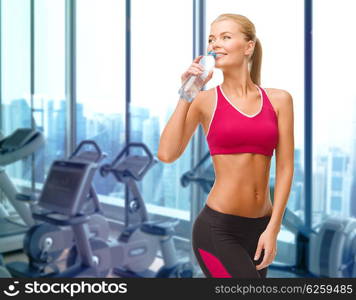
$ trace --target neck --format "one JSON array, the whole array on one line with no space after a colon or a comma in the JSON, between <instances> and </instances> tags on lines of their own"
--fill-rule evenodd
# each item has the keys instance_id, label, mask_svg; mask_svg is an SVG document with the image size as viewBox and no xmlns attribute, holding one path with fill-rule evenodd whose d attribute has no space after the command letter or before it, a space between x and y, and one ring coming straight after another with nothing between
<instances>
[{"instance_id":1,"label":"neck","mask_svg":"<svg viewBox=\"0 0 356 300\"><path fill-rule=\"evenodd\" d=\"M243 69L234 70L230 72L231 71L224 71L224 80L222 84L221 84L224 90L231 94L235 95L241 98L245 98L250 94L255 92L256 88L254 82L251 80L249 72L247 68L243 68Z\"/></svg>"}]
</instances>

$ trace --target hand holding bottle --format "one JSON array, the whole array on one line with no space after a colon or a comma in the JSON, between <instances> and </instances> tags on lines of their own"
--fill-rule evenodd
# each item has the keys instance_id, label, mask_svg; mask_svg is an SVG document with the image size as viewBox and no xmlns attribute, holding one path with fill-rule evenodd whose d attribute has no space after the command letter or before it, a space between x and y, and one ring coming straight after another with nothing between
<instances>
[{"instance_id":1,"label":"hand holding bottle","mask_svg":"<svg viewBox=\"0 0 356 300\"><path fill-rule=\"evenodd\" d=\"M202 74L204 70L204 66L200 64L199 63L203 56L204 55L201 55L196 58L195 58L193 62L189 67L187 71L182 74L181 78L181 82L182 84L190 77L194 75L197 76ZM206 78L205 83L207 83L212 77L213 71L212 69L209 73L208 77Z\"/></svg>"},{"instance_id":2,"label":"hand holding bottle","mask_svg":"<svg viewBox=\"0 0 356 300\"><path fill-rule=\"evenodd\" d=\"M215 53L210 51L208 56L199 56L195 58L193 62L186 72L183 73L181 77L182 82L182 86L178 92L180 96L190 102L196 97L199 92L203 87L212 77L213 73L213 69L215 65Z\"/></svg>"}]
</instances>

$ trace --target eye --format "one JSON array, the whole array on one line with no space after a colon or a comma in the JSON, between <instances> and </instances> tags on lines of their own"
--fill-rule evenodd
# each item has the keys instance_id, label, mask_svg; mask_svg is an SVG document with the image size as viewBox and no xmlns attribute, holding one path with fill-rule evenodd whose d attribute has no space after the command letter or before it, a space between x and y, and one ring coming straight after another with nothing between
<instances>
[{"instance_id":1,"label":"eye","mask_svg":"<svg viewBox=\"0 0 356 300\"><path fill-rule=\"evenodd\" d=\"M213 41L210 39L209 38L208 43L211 43ZM232 37L226 36L222 37L225 39L225 37L229 38L230 39Z\"/></svg>"}]
</instances>

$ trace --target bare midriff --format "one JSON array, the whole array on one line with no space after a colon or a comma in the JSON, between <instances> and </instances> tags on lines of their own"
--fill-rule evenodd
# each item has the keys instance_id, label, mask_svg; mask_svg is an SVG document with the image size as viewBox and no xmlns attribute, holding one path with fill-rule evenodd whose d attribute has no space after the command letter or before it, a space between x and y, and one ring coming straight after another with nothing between
<instances>
[{"instance_id":1,"label":"bare midriff","mask_svg":"<svg viewBox=\"0 0 356 300\"><path fill-rule=\"evenodd\" d=\"M272 215L272 203L270 198L269 183L269 176L271 160L271 156L266 156L261 154L249 153L240 153L236 154L221 154L212 156L215 173L215 182L207 198L206 203L209 207L220 212L235 215L253 218L268 216Z\"/></svg>"}]
</instances>

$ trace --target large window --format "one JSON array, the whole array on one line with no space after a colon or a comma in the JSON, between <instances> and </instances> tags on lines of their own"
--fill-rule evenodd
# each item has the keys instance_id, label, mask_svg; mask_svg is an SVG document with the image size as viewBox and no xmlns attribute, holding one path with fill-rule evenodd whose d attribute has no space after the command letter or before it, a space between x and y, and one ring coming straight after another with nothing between
<instances>
[{"instance_id":1,"label":"large window","mask_svg":"<svg viewBox=\"0 0 356 300\"><path fill-rule=\"evenodd\" d=\"M292 95L294 104L295 163L295 172L287 207L296 214L299 218L304 219L303 180L304 180L303 169L304 129L303 130L304 84L303 78L304 46L304 6L303 1L295 0L286 1L280 0L272 0L268 1L258 0L243 1L235 0L223 0L219 1L207 0L206 29L207 35L209 35L211 23L222 13L232 13L244 15L254 23L256 30L256 34L262 45L262 52L261 87L283 89L287 91ZM276 261L292 265L295 256L291 255L291 247L295 248L295 237L288 229L282 226L279 236L279 243ZM207 84L207 88L211 88L223 82L222 70L215 69L213 79ZM275 153L272 158L270 176L271 198L273 194L275 179Z\"/></svg>"},{"instance_id":2,"label":"large window","mask_svg":"<svg viewBox=\"0 0 356 300\"><path fill-rule=\"evenodd\" d=\"M65 157L66 119L67 109L65 91L65 68L66 64L65 53L65 0L48 1L46 0L36 0L34 8L34 79L33 112L34 119L37 128L41 130L44 134L46 141L43 153L40 160L36 166L36 182L43 182L51 164L54 159Z\"/></svg>"},{"instance_id":3,"label":"large window","mask_svg":"<svg viewBox=\"0 0 356 300\"><path fill-rule=\"evenodd\" d=\"M356 23L353 13L356 8L355 0L340 0L336 6L334 1L327 0L325 1L315 0L313 6L313 35L314 39L313 68L313 181L313 213L312 217L313 225L317 225L328 216L356 217L356 179L355 175L356 169L356 93L354 87L354 71L356 67L356 58L350 54L356 52L356 39L353 34Z\"/></svg>"},{"instance_id":4,"label":"large window","mask_svg":"<svg viewBox=\"0 0 356 300\"><path fill-rule=\"evenodd\" d=\"M132 141L145 143L149 147L153 154L157 156L160 135L179 100L178 90L181 84L181 75L192 62L192 1L168 1L156 0L150 1L132 0L132 76L131 80L132 96L130 107L131 115L131 130L130 135ZM183 154L175 163L165 164L159 161L147 174L142 185L144 201L152 205L152 209L156 207L165 214L173 216L179 216L184 219L189 220L190 203L189 190L181 187L180 182L181 175L190 168L191 154L191 142Z\"/></svg>"},{"instance_id":5,"label":"large window","mask_svg":"<svg viewBox=\"0 0 356 300\"><path fill-rule=\"evenodd\" d=\"M8 0L1 2L1 36L2 40L1 45L1 109L2 119L1 130L3 135L8 135L13 132L16 128L23 127L31 127L31 107L30 90L31 82L30 59L30 1L24 0ZM31 159L14 163L6 167L7 174L13 178L15 183L22 184L31 180Z\"/></svg>"},{"instance_id":6,"label":"large window","mask_svg":"<svg viewBox=\"0 0 356 300\"><path fill-rule=\"evenodd\" d=\"M65 0L52 1L38 0L34 2L34 34L31 36L31 10L30 1L22 0L6 0L1 2L2 10L1 20L2 24L2 84L1 98L2 108L2 133L7 136L17 128L33 126L44 133L46 141L45 147L38 151L33 166L30 158L13 164L6 169L13 178L27 179L22 184L30 186L31 174L34 169L35 182L43 182L46 173L53 159L64 156L63 148L65 133L65 118L66 114L65 91L65 77L64 73L65 63ZM34 84L34 93L31 101L31 84L32 80ZM33 59L34 65L31 71L31 50L34 54Z\"/></svg>"},{"instance_id":7,"label":"large window","mask_svg":"<svg viewBox=\"0 0 356 300\"><path fill-rule=\"evenodd\" d=\"M107 160L112 161L124 145L125 141L125 50L125 1L109 0L77 0L76 15L76 57L77 75L76 79L77 85L77 116L77 143L84 139L91 139L96 141L102 150L108 154ZM94 182L98 193L102 195L109 195L124 198L125 194L124 185L116 183L112 176L103 178L97 174Z\"/></svg>"}]
</instances>

